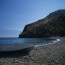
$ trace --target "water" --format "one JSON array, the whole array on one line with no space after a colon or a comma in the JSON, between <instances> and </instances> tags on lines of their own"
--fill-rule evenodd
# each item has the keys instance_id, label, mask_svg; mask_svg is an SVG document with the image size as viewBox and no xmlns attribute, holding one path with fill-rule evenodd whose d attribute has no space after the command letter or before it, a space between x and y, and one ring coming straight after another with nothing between
<instances>
[{"instance_id":1,"label":"water","mask_svg":"<svg viewBox=\"0 0 65 65\"><path fill-rule=\"evenodd\" d=\"M20 44L28 43L32 44L33 42L35 45L46 44L51 43L55 41L56 41L56 39L44 38L0 38L0 44L11 44L22 43Z\"/></svg>"}]
</instances>

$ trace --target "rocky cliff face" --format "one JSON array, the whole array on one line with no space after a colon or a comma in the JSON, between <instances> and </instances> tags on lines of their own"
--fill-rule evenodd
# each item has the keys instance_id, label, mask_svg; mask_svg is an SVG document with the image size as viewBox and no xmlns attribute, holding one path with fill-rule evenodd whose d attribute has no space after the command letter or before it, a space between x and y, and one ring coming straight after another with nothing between
<instances>
[{"instance_id":1,"label":"rocky cliff face","mask_svg":"<svg viewBox=\"0 0 65 65\"><path fill-rule=\"evenodd\" d=\"M39 20L36 22L26 25L23 31L19 36L19 38L36 38L45 37L58 36L65 36L65 9L61 10L58 10L49 14L48 16L43 19Z\"/></svg>"}]
</instances>

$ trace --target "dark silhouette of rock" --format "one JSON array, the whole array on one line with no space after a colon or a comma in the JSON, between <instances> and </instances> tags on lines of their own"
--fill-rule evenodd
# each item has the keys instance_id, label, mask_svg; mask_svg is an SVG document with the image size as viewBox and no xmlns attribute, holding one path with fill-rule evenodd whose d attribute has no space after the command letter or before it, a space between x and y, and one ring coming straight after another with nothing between
<instances>
[{"instance_id":1,"label":"dark silhouette of rock","mask_svg":"<svg viewBox=\"0 0 65 65\"><path fill-rule=\"evenodd\" d=\"M35 38L46 37L59 36L65 36L65 9L60 9L62 10L58 10L49 14L48 16L43 19L39 20L36 22L26 25L23 31L19 36L19 38Z\"/></svg>"}]
</instances>

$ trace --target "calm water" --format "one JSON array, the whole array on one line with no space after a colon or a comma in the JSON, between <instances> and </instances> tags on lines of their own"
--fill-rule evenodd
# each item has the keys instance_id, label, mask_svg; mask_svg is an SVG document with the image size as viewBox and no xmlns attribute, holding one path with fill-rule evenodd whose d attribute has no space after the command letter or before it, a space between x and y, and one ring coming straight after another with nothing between
<instances>
[{"instance_id":1,"label":"calm water","mask_svg":"<svg viewBox=\"0 0 65 65\"><path fill-rule=\"evenodd\" d=\"M42 44L46 44L51 43L57 39L55 39L43 38L0 38L0 44L11 44L22 43L20 44L29 43L34 43L36 45Z\"/></svg>"}]
</instances>

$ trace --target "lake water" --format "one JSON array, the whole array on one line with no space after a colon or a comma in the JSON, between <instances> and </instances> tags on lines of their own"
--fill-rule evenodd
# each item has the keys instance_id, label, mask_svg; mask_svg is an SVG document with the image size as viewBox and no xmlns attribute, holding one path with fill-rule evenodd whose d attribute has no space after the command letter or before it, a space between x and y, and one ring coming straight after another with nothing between
<instances>
[{"instance_id":1,"label":"lake water","mask_svg":"<svg viewBox=\"0 0 65 65\"><path fill-rule=\"evenodd\" d=\"M0 38L0 44L11 44L22 43L20 44L28 43L32 44L33 43L36 45L44 44L53 43L51 42L56 41L56 39L44 38Z\"/></svg>"}]
</instances>

